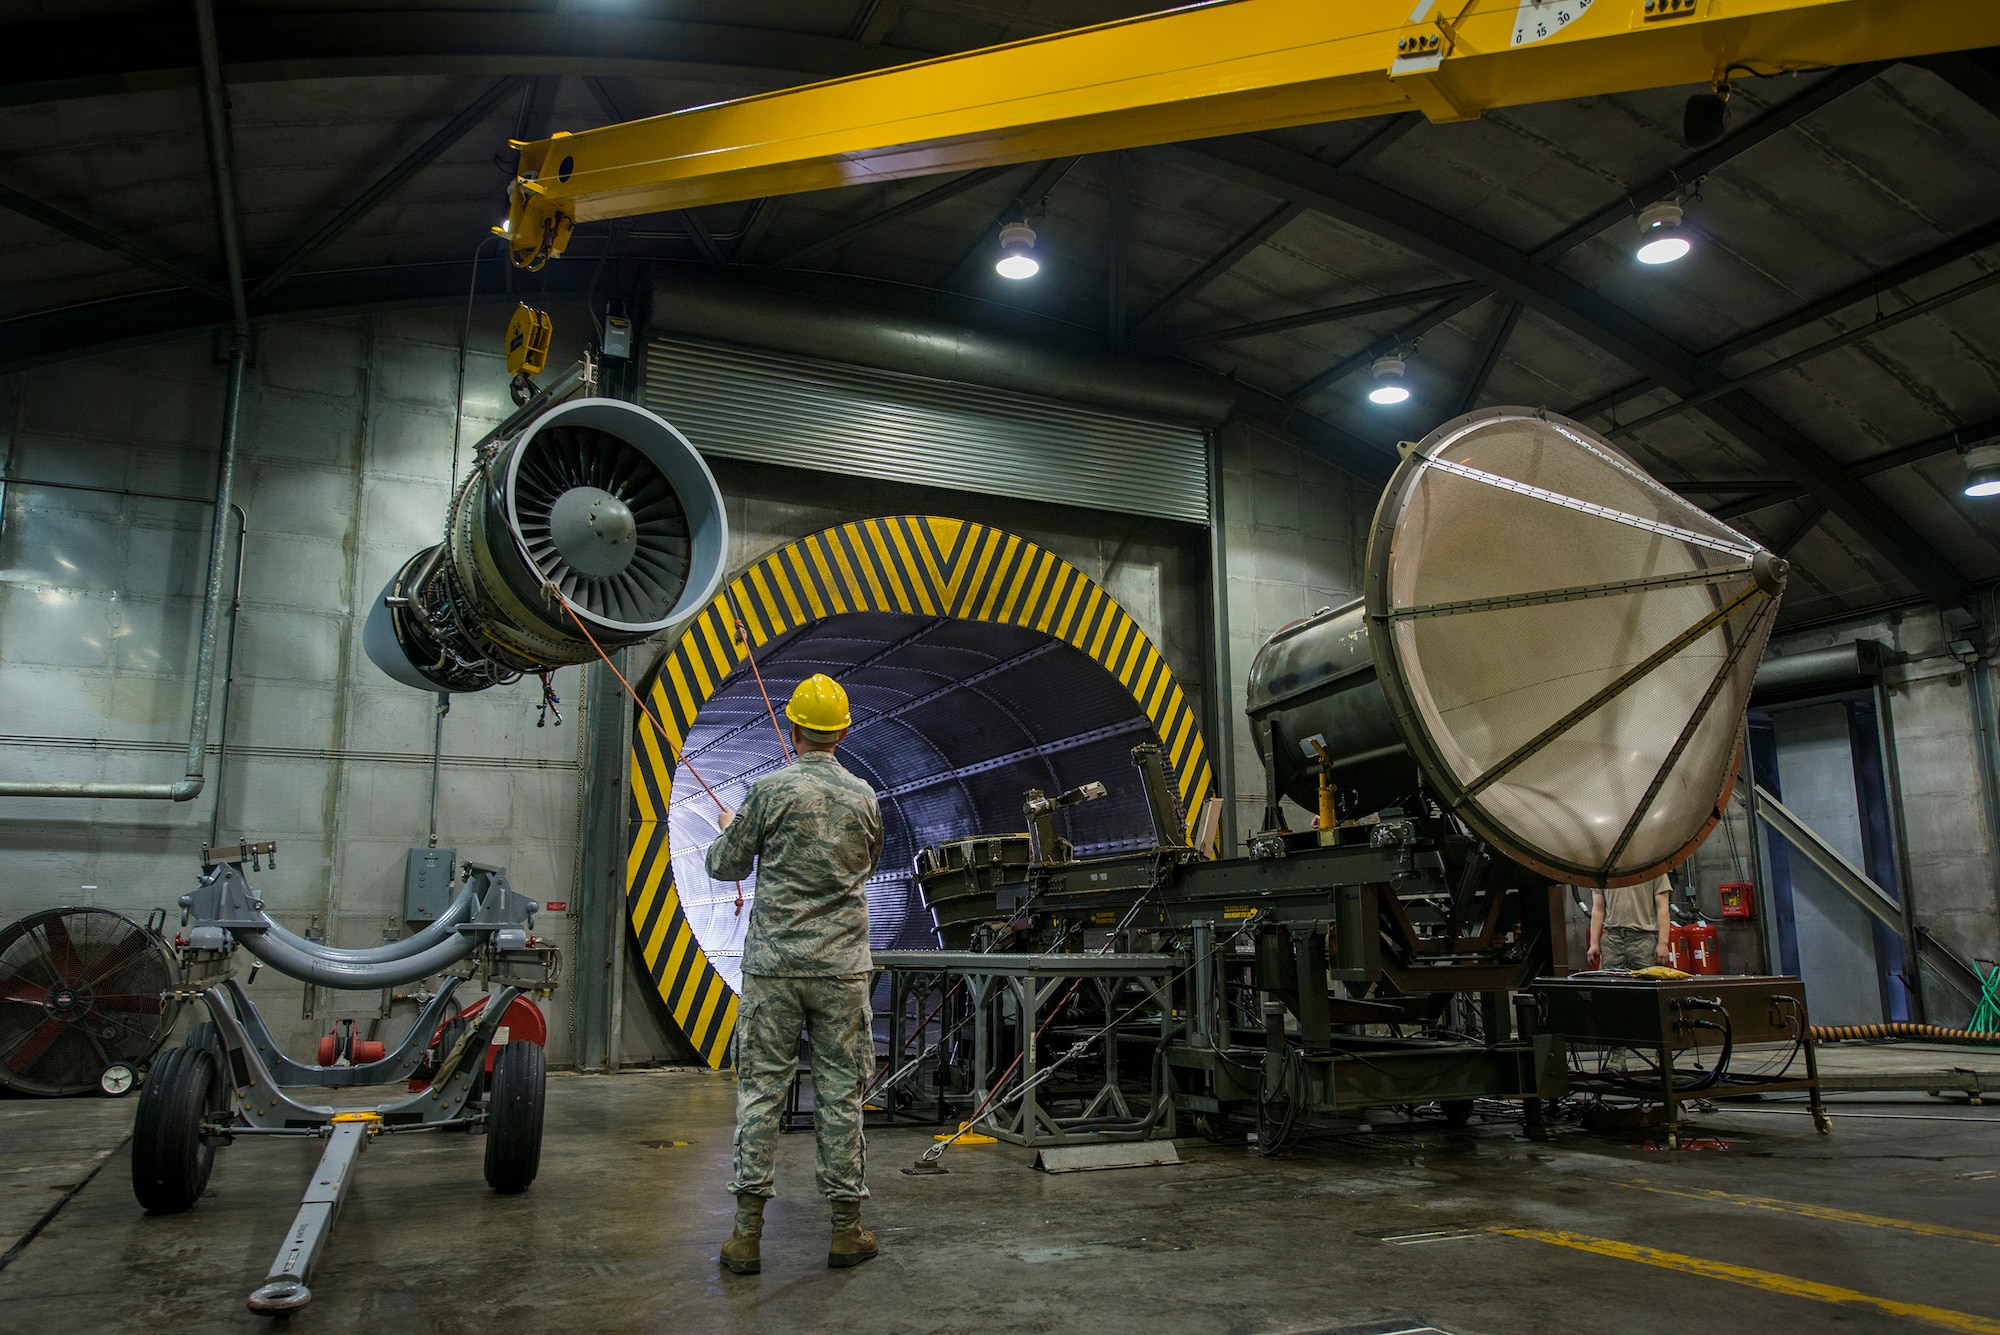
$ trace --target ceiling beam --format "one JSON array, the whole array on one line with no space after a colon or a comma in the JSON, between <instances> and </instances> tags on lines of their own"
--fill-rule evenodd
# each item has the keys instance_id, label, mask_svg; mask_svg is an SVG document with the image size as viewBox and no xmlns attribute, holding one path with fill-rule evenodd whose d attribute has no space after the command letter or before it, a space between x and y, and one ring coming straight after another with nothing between
<instances>
[{"instance_id":1,"label":"ceiling beam","mask_svg":"<svg viewBox=\"0 0 2000 1335\"><path fill-rule=\"evenodd\" d=\"M1930 71L1990 114L2000 117L2000 55L1991 48L1981 50L1954 52L1922 57L1912 62Z\"/></svg>"},{"instance_id":2,"label":"ceiling beam","mask_svg":"<svg viewBox=\"0 0 2000 1335\"><path fill-rule=\"evenodd\" d=\"M1794 353L1717 384L1642 417L1614 427L1608 434L1617 439L1710 401L1876 335L1994 286L2000 279L2000 271L1995 271L1860 325Z\"/></svg>"},{"instance_id":3,"label":"ceiling beam","mask_svg":"<svg viewBox=\"0 0 2000 1335\"><path fill-rule=\"evenodd\" d=\"M0 185L0 206L52 229L105 251L123 256L138 265L219 302L228 301L228 294L223 287L176 260L163 256L140 244L4 185Z\"/></svg>"},{"instance_id":4,"label":"ceiling beam","mask_svg":"<svg viewBox=\"0 0 2000 1335\"><path fill-rule=\"evenodd\" d=\"M1866 277L1853 284L1748 331L1701 354L1699 361L1714 367L1743 352L1782 337L1892 289L1923 278L2000 243L2000 220L1979 226L1921 254Z\"/></svg>"},{"instance_id":5,"label":"ceiling beam","mask_svg":"<svg viewBox=\"0 0 2000 1335\"><path fill-rule=\"evenodd\" d=\"M1753 478L1745 479L1682 479L1658 477L1662 483L1678 493L1685 495L1747 494L1791 488L1795 485L1787 479Z\"/></svg>"},{"instance_id":6,"label":"ceiling beam","mask_svg":"<svg viewBox=\"0 0 2000 1335\"><path fill-rule=\"evenodd\" d=\"M1457 414L1463 414L1472 410L1483 392L1518 322L1523 307L1521 301L1513 300L1506 303L1500 318L1482 346L1480 357L1459 399Z\"/></svg>"},{"instance_id":7,"label":"ceiling beam","mask_svg":"<svg viewBox=\"0 0 2000 1335\"><path fill-rule=\"evenodd\" d=\"M291 252L254 286L251 297L264 297L284 283L304 263L368 213L400 185L442 155L490 117L497 105L527 82L525 76L507 76L493 83L477 98L371 184L352 194L347 205Z\"/></svg>"},{"instance_id":8,"label":"ceiling beam","mask_svg":"<svg viewBox=\"0 0 2000 1335\"><path fill-rule=\"evenodd\" d=\"M1889 290L1923 278L2000 243L2000 220L1982 225L1914 257L1863 278L1857 282L1778 317L1699 354L1697 361L1714 368L1742 353L1785 336ZM1641 378L1573 408L1567 415L1583 420L1614 408L1653 391L1658 383L1650 378Z\"/></svg>"},{"instance_id":9,"label":"ceiling beam","mask_svg":"<svg viewBox=\"0 0 2000 1335\"><path fill-rule=\"evenodd\" d=\"M701 260L711 272L719 276L726 272L728 264L712 234L693 209L677 210L681 223Z\"/></svg>"},{"instance_id":10,"label":"ceiling beam","mask_svg":"<svg viewBox=\"0 0 2000 1335\"><path fill-rule=\"evenodd\" d=\"M1133 324L1131 332L1135 337L1143 335L1173 311L1237 265L1306 210L1303 205L1284 203L1163 297ZM1341 161L1337 169L1344 173L1359 172L1424 121L1422 114L1412 112L1391 117L1387 123Z\"/></svg>"},{"instance_id":11,"label":"ceiling beam","mask_svg":"<svg viewBox=\"0 0 2000 1335\"><path fill-rule=\"evenodd\" d=\"M991 167L968 172L862 217L833 233L807 244L776 260L774 266L780 268L793 267L832 251L870 230L930 208L1019 169L1010 167Z\"/></svg>"},{"instance_id":12,"label":"ceiling beam","mask_svg":"<svg viewBox=\"0 0 2000 1335\"><path fill-rule=\"evenodd\" d=\"M1722 381L1721 376L1642 317L1621 309L1576 280L1535 262L1530 256L1430 206L1358 177L1341 176L1325 165L1260 137L1244 136L1203 142L1180 151L1207 171L1278 197L1301 201L1339 221L1382 238L1487 285L1586 340L1681 396L1693 396ZM1962 574L1879 496L1840 469L1826 451L1749 394L1736 390L1699 407L1701 414L1793 478L1913 583L1925 597L1946 607L1964 606L1970 591Z\"/></svg>"},{"instance_id":13,"label":"ceiling beam","mask_svg":"<svg viewBox=\"0 0 2000 1335\"><path fill-rule=\"evenodd\" d=\"M0 375L78 357L138 346L229 323L228 308L184 289L133 294L0 320ZM253 321L318 318L381 310L464 305L474 276L469 261L456 261L302 273L250 309ZM594 264L550 265L536 281L546 280L548 293L581 296L587 291L595 268ZM481 301L511 301L506 264L493 258L479 267L475 297Z\"/></svg>"},{"instance_id":14,"label":"ceiling beam","mask_svg":"<svg viewBox=\"0 0 2000 1335\"><path fill-rule=\"evenodd\" d=\"M1133 323L1131 332L1136 337L1141 337L1179 306L1192 298L1233 268L1306 210L1302 205L1287 203L1278 206L1180 284L1171 290ZM1173 344L1183 340L1168 340Z\"/></svg>"},{"instance_id":15,"label":"ceiling beam","mask_svg":"<svg viewBox=\"0 0 2000 1335\"><path fill-rule=\"evenodd\" d=\"M1164 342L1162 346L1176 348L1229 341L1299 328L1337 322L1366 315L1424 305L1487 290L1477 282L1457 282L1407 292L1387 294L1263 321L1184 335Z\"/></svg>"},{"instance_id":16,"label":"ceiling beam","mask_svg":"<svg viewBox=\"0 0 2000 1335\"><path fill-rule=\"evenodd\" d=\"M904 0L868 0L850 33L852 39L864 45L874 45L882 42L901 14Z\"/></svg>"},{"instance_id":17,"label":"ceiling beam","mask_svg":"<svg viewBox=\"0 0 2000 1335\"><path fill-rule=\"evenodd\" d=\"M1546 264L1623 221L1634 218L1638 210L1683 188L1869 81L1888 66L1882 62L1848 67L1825 77L1810 88L1769 111L1749 125L1643 183L1629 189L1623 197L1529 253L1532 260Z\"/></svg>"},{"instance_id":18,"label":"ceiling beam","mask_svg":"<svg viewBox=\"0 0 2000 1335\"><path fill-rule=\"evenodd\" d=\"M732 260L739 264L753 264L755 251L773 223L781 205L781 197L767 197L754 203L732 251Z\"/></svg>"},{"instance_id":19,"label":"ceiling beam","mask_svg":"<svg viewBox=\"0 0 2000 1335\"><path fill-rule=\"evenodd\" d=\"M1490 294L1483 285L1473 284L1468 291L1436 306L1389 334L1373 339L1361 349L1333 366L1309 378L1284 395L1285 402L1291 405L1301 405L1307 398L1371 364L1378 356L1413 343L1485 299Z\"/></svg>"},{"instance_id":20,"label":"ceiling beam","mask_svg":"<svg viewBox=\"0 0 2000 1335\"><path fill-rule=\"evenodd\" d=\"M1788 532L1771 545L1770 550L1778 557L1788 557L1800 541L1818 525L1827 513L1827 507L1814 501L1806 508L1806 512Z\"/></svg>"},{"instance_id":21,"label":"ceiling beam","mask_svg":"<svg viewBox=\"0 0 2000 1335\"><path fill-rule=\"evenodd\" d=\"M564 13L420 9L278 11L238 9L217 15L220 44L230 54L223 73L230 84L281 80L381 76L466 76L539 75L618 76L781 87L896 66L934 53L766 28L577 12L566 6ZM160 17L122 15L116 20L0 27L0 106L192 86L198 82L199 56L192 36L171 5Z\"/></svg>"}]
</instances>

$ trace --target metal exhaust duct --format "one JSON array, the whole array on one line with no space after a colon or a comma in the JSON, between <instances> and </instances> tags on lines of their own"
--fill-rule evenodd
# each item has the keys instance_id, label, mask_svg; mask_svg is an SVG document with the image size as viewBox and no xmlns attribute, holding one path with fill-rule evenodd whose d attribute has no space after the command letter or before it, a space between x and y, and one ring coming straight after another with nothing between
<instances>
[{"instance_id":1,"label":"metal exhaust duct","mask_svg":"<svg viewBox=\"0 0 2000 1335\"><path fill-rule=\"evenodd\" d=\"M1645 881L1684 860L1712 827L1736 779L1742 721L1786 579L1786 562L1666 489L1596 432L1550 413L1495 407L1448 421L1411 449L1385 491L1374 517L1363 598L1282 629L1263 646L1252 666L1247 707L1273 788L1312 809L1321 768L1360 799L1356 811L1434 801L1511 859L1568 884L1619 885Z\"/></svg>"},{"instance_id":2,"label":"metal exhaust duct","mask_svg":"<svg viewBox=\"0 0 2000 1335\"><path fill-rule=\"evenodd\" d=\"M722 495L699 453L672 425L644 408L618 400L582 397L508 426L477 454L479 461L452 499L444 541L416 553L391 578L368 612L362 640L370 661L399 683L430 692L469 692L597 657L592 640L606 652L651 636L692 614L716 596L727 552L727 525Z\"/></svg>"}]
</instances>

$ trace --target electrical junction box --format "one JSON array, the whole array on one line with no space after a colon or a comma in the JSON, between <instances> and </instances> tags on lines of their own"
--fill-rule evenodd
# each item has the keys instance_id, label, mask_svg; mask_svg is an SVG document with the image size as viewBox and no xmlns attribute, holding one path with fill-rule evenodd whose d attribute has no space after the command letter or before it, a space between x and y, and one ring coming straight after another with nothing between
<instances>
[{"instance_id":1,"label":"electrical junction box","mask_svg":"<svg viewBox=\"0 0 2000 1335\"><path fill-rule=\"evenodd\" d=\"M632 352L632 332L630 320L624 316L607 314L602 342L602 354L609 358L630 359Z\"/></svg>"},{"instance_id":2,"label":"electrical junction box","mask_svg":"<svg viewBox=\"0 0 2000 1335\"><path fill-rule=\"evenodd\" d=\"M407 854L404 919L409 922L431 922L451 903L455 861L455 848L411 848Z\"/></svg>"}]
</instances>

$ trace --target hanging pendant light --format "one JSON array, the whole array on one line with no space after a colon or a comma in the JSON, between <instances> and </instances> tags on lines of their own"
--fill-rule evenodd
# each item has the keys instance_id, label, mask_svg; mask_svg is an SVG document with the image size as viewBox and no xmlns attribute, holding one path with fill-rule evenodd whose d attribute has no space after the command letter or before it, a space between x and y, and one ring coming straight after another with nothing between
<instances>
[{"instance_id":1,"label":"hanging pendant light","mask_svg":"<svg viewBox=\"0 0 2000 1335\"><path fill-rule=\"evenodd\" d=\"M1410 391L1403 382L1406 369L1405 361L1400 354L1391 354L1376 358L1370 371L1375 386L1368 393L1369 401L1386 406L1404 403L1410 398Z\"/></svg>"},{"instance_id":2,"label":"hanging pendant light","mask_svg":"<svg viewBox=\"0 0 2000 1335\"><path fill-rule=\"evenodd\" d=\"M1002 277L1018 281L1033 277L1039 272L1040 264L1034 253L1037 233L1025 222L1014 222L1002 226L999 235L1001 254L995 266L996 272Z\"/></svg>"},{"instance_id":3,"label":"hanging pendant light","mask_svg":"<svg viewBox=\"0 0 2000 1335\"><path fill-rule=\"evenodd\" d=\"M1685 257L1692 249L1691 237L1682 223L1683 213L1681 206L1674 201L1661 201L1650 206L1641 213L1639 219L1641 238L1634 257L1641 263L1655 266L1673 262Z\"/></svg>"}]
</instances>

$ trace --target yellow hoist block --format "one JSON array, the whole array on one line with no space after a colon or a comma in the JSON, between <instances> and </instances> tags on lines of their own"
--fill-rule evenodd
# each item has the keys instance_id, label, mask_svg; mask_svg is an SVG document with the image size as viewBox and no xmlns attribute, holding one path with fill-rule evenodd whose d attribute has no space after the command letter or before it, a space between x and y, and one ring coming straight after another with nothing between
<instances>
[{"instance_id":1,"label":"yellow hoist block","mask_svg":"<svg viewBox=\"0 0 2000 1335\"><path fill-rule=\"evenodd\" d=\"M510 376L533 375L539 373L546 364L552 340L552 321L545 312L535 310L523 303L518 306L508 326L506 337L507 366Z\"/></svg>"}]
</instances>

